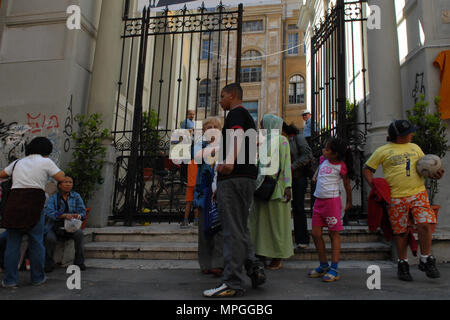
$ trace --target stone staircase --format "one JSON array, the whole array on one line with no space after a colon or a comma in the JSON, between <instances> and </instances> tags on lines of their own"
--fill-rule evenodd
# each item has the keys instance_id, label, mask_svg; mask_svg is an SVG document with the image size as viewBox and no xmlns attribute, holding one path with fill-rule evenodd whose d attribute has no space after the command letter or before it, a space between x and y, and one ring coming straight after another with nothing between
<instances>
[{"instance_id":1,"label":"stone staircase","mask_svg":"<svg viewBox=\"0 0 450 320\"><path fill-rule=\"evenodd\" d=\"M85 254L87 259L151 260L187 262L197 260L197 229L192 228L186 229L180 229L178 224L161 223L148 226L124 227L109 227L98 229L90 229L91 241L85 244ZM341 261L349 260L353 261L358 260L364 261L391 260L391 245L382 242L381 233L369 233L365 226L351 226L346 228L341 234ZM295 249L295 255L289 260L302 261L317 261L317 253L312 240L310 246L305 249ZM331 259L331 248L329 238L325 230L325 238L328 254Z\"/></svg>"}]
</instances>

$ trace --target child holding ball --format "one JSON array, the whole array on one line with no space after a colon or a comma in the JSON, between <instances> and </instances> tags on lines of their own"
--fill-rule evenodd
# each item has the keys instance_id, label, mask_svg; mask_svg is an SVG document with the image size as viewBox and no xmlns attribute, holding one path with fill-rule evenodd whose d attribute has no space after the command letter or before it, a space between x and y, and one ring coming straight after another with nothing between
<instances>
[{"instance_id":1,"label":"child holding ball","mask_svg":"<svg viewBox=\"0 0 450 320\"><path fill-rule=\"evenodd\" d=\"M398 259L398 279L405 281L412 281L407 256L408 236L407 238L408 216L411 213L417 226L421 254L419 268L430 278L439 278L440 274L436 266L436 259L431 254L432 232L432 225L437 223L436 216L430 205L426 190L424 178L417 173L416 166L417 161L423 157L424 153L418 145L411 143L413 135L416 129L408 120L397 120L392 122L388 129L388 139L389 143L378 148L367 161L364 170L364 177L373 189L373 175L378 167L382 166L385 178L391 189L391 202L388 207L388 214L397 245ZM440 179L443 175L445 170L441 169L431 178Z\"/></svg>"}]
</instances>

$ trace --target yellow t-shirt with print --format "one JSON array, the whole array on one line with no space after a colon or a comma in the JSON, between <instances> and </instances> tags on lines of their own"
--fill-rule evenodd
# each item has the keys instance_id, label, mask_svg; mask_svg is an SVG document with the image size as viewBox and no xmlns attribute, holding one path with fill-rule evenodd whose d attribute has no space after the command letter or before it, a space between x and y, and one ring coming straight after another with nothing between
<instances>
[{"instance_id":1,"label":"yellow t-shirt with print","mask_svg":"<svg viewBox=\"0 0 450 320\"><path fill-rule=\"evenodd\" d=\"M376 170L381 163L385 177L391 189L391 198L400 198L415 195L426 190L425 185L425 181L423 177L419 175L416 169L416 162L425 155L418 145L411 143L404 144L390 143L378 148L372 155L366 163L366 166L375 170Z\"/></svg>"}]
</instances>

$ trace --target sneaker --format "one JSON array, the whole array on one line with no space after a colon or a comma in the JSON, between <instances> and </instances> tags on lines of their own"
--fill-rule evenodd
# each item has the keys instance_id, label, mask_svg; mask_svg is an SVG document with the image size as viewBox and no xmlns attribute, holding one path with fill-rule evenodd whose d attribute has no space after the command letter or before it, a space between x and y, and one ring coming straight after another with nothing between
<instances>
[{"instance_id":1,"label":"sneaker","mask_svg":"<svg viewBox=\"0 0 450 320\"><path fill-rule=\"evenodd\" d=\"M244 290L233 289L228 286L227 284L223 283L217 287L212 289L206 290L203 292L203 296L208 297L218 298L221 297L236 297L241 296L244 294Z\"/></svg>"},{"instance_id":2,"label":"sneaker","mask_svg":"<svg viewBox=\"0 0 450 320\"><path fill-rule=\"evenodd\" d=\"M14 288L12 289L18 288L18 285L16 284L5 284L3 280L1 282L2 287L5 288Z\"/></svg>"},{"instance_id":3,"label":"sneaker","mask_svg":"<svg viewBox=\"0 0 450 320\"><path fill-rule=\"evenodd\" d=\"M193 223L193 227L198 227L198 221L194 221Z\"/></svg>"},{"instance_id":4,"label":"sneaker","mask_svg":"<svg viewBox=\"0 0 450 320\"><path fill-rule=\"evenodd\" d=\"M246 264L247 275L250 277L252 284L252 288L256 288L266 282L266 277L264 271L264 266L261 264L254 264L250 262Z\"/></svg>"},{"instance_id":5,"label":"sneaker","mask_svg":"<svg viewBox=\"0 0 450 320\"><path fill-rule=\"evenodd\" d=\"M434 256L430 255L427 259L427 261L428 262L424 263L420 260L420 264L418 266L419 270L425 272L427 277L432 278L440 278L440 273L436 267L436 260Z\"/></svg>"},{"instance_id":6,"label":"sneaker","mask_svg":"<svg viewBox=\"0 0 450 320\"><path fill-rule=\"evenodd\" d=\"M32 283L33 286L38 286L42 285L47 282L47 277L44 277L44 279L36 283Z\"/></svg>"},{"instance_id":7,"label":"sneaker","mask_svg":"<svg viewBox=\"0 0 450 320\"><path fill-rule=\"evenodd\" d=\"M398 263L398 278L403 281L413 281L413 279L409 271L409 266L408 262L404 261L405 260L400 260Z\"/></svg>"},{"instance_id":8,"label":"sneaker","mask_svg":"<svg viewBox=\"0 0 450 320\"><path fill-rule=\"evenodd\" d=\"M308 245L306 244L297 244L296 249L304 249L308 248Z\"/></svg>"}]
</instances>

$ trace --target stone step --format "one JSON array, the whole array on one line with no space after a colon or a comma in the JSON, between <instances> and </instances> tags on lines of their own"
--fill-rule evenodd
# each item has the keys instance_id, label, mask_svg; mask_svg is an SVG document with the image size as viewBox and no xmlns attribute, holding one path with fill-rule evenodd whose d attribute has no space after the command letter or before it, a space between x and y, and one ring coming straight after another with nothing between
<instances>
[{"instance_id":1,"label":"stone step","mask_svg":"<svg viewBox=\"0 0 450 320\"><path fill-rule=\"evenodd\" d=\"M86 259L85 263L88 268L113 269L134 270L184 270L188 269L201 271L197 260L155 260L133 259L120 260L118 259ZM339 269L358 268L366 270L371 265L376 265L383 269L389 269L396 268L397 264L391 261L385 260L359 261L348 260L339 263ZM283 263L283 268L288 269L300 269L305 270L316 268L318 263L317 260L312 261L290 260L285 260Z\"/></svg>"},{"instance_id":2,"label":"stone step","mask_svg":"<svg viewBox=\"0 0 450 320\"><path fill-rule=\"evenodd\" d=\"M134 242L92 242L85 245L85 254L86 258L104 259L140 259L163 260L197 260L198 247L196 242L175 243L171 242L156 242L152 243ZM391 258L391 246L380 242L362 242L358 243L341 243L341 251L340 260L387 260ZM290 260L317 260L317 251L312 243L308 248L296 250L294 255ZM327 250L327 254L331 259L331 246L328 242L326 245Z\"/></svg>"},{"instance_id":3,"label":"stone step","mask_svg":"<svg viewBox=\"0 0 450 320\"><path fill-rule=\"evenodd\" d=\"M198 229L191 227L187 229L180 229L179 224L151 224L150 226L134 227L108 227L92 231L92 241L97 242L143 242L147 243L160 242L172 242L176 243L191 242L196 242L198 235ZM365 226L352 226L350 227L345 227L341 234L341 242L376 242L381 241L381 236L380 232L374 233L369 232ZM324 241L329 244L330 241L327 230L324 230ZM312 235L309 242L313 243Z\"/></svg>"}]
</instances>

